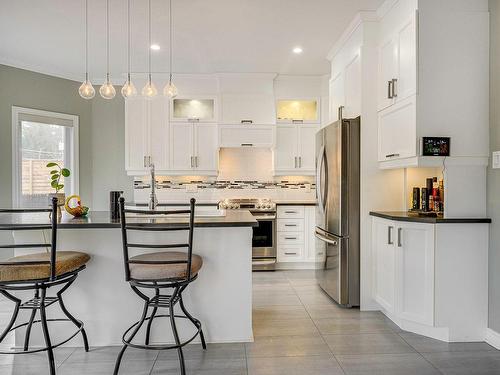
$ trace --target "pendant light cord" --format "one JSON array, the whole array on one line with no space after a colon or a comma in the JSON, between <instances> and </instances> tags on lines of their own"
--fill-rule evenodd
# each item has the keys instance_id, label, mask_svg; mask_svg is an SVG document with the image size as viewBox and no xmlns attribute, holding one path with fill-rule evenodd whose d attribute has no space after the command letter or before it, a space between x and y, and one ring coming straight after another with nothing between
<instances>
[{"instance_id":1,"label":"pendant light cord","mask_svg":"<svg viewBox=\"0 0 500 375\"><path fill-rule=\"evenodd\" d=\"M85 80L88 81L88 0L85 0L85 73Z\"/></svg>"},{"instance_id":2,"label":"pendant light cord","mask_svg":"<svg viewBox=\"0 0 500 375\"><path fill-rule=\"evenodd\" d=\"M130 52L131 40L131 25L130 6L130 0L128 0L128 45L128 81L130 84L130 80L131 62L131 56Z\"/></svg>"},{"instance_id":3,"label":"pendant light cord","mask_svg":"<svg viewBox=\"0 0 500 375\"><path fill-rule=\"evenodd\" d=\"M109 83L109 35L110 31L109 26L109 0L107 0L106 3L106 17L107 37L106 45L107 57L107 80Z\"/></svg>"},{"instance_id":4,"label":"pendant light cord","mask_svg":"<svg viewBox=\"0 0 500 375\"><path fill-rule=\"evenodd\" d=\"M173 20L172 13L172 0L169 0L169 20L170 30L169 34L170 40L170 45L169 43L170 49L169 57L170 63L170 70L169 81L171 84L172 80L172 69L173 71L172 65L173 57L172 59L173 41L173 29L172 18Z\"/></svg>"},{"instance_id":5,"label":"pendant light cord","mask_svg":"<svg viewBox=\"0 0 500 375\"><path fill-rule=\"evenodd\" d=\"M151 21L151 0L149 0L148 4L149 12L149 19L148 17L149 23L149 41L148 52L149 50L148 56L148 60L149 78L149 82L151 85L151 28L152 30Z\"/></svg>"}]
</instances>

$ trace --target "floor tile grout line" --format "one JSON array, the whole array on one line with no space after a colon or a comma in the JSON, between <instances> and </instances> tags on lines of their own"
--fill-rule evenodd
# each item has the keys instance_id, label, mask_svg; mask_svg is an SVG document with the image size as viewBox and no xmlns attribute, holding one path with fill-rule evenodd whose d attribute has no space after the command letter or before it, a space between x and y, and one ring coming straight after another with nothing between
<instances>
[{"instance_id":1,"label":"floor tile grout line","mask_svg":"<svg viewBox=\"0 0 500 375\"><path fill-rule=\"evenodd\" d=\"M415 352L429 364L433 368L439 373L444 375L444 372L442 371L426 358L425 357L425 356L414 347L399 333L398 332L398 336L406 343L415 350Z\"/></svg>"}]
</instances>

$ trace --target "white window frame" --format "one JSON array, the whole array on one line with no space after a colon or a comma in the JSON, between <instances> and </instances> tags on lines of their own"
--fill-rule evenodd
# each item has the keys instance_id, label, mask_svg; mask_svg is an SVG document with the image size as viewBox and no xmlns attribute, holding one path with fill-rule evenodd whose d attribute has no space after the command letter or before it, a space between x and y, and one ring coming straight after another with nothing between
<instances>
[{"instance_id":1,"label":"white window frame","mask_svg":"<svg viewBox=\"0 0 500 375\"><path fill-rule=\"evenodd\" d=\"M21 200L21 177L21 168L18 166L22 159L21 152L21 122L20 118L23 114L44 117L50 117L71 122L67 126L71 127L73 131L69 133L69 141L71 148L71 162L69 166L64 166L71 170L71 176L72 182L71 186L74 193L79 193L79 117L75 115L61 113L21 107L16 106L12 106L12 203L13 207L19 208Z\"/></svg>"}]
</instances>

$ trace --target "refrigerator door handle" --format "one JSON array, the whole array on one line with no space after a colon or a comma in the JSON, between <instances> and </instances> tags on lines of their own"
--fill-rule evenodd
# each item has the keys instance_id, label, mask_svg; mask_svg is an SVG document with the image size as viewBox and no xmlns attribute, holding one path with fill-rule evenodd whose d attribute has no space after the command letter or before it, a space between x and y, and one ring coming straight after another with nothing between
<instances>
[{"instance_id":1,"label":"refrigerator door handle","mask_svg":"<svg viewBox=\"0 0 500 375\"><path fill-rule=\"evenodd\" d=\"M316 189L318 198L318 202L323 211L325 210L326 206L326 197L324 196L325 192L322 190L321 181L322 183L321 174L322 169L325 164L325 146L322 146L319 155L319 160L317 164L316 179ZM325 173L325 191L327 191L327 187L328 179L327 173Z\"/></svg>"},{"instance_id":2,"label":"refrigerator door handle","mask_svg":"<svg viewBox=\"0 0 500 375\"><path fill-rule=\"evenodd\" d=\"M336 240L330 239L325 236L322 234L317 230L315 232L315 236L322 241L323 241L334 246L337 246L338 244L338 240Z\"/></svg>"}]
</instances>

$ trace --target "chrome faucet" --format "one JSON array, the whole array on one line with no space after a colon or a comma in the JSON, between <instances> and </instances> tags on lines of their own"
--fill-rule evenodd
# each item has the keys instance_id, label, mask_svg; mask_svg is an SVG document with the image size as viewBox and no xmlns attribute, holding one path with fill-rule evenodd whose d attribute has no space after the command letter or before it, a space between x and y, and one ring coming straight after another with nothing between
<instances>
[{"instance_id":1,"label":"chrome faucet","mask_svg":"<svg viewBox=\"0 0 500 375\"><path fill-rule=\"evenodd\" d=\"M155 168L154 163L150 163L149 168L150 166L151 186L151 190L149 200L149 205L148 203L149 210L155 210L158 204L158 202L155 191L155 187L156 183L155 178Z\"/></svg>"}]
</instances>

